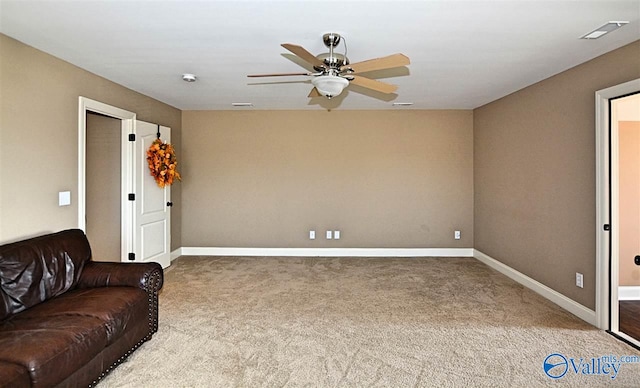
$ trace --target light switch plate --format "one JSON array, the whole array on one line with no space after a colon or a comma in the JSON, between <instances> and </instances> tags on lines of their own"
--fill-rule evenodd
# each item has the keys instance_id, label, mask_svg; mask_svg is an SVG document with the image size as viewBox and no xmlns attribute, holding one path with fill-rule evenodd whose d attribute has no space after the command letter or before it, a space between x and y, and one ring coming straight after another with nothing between
<instances>
[{"instance_id":1,"label":"light switch plate","mask_svg":"<svg viewBox=\"0 0 640 388\"><path fill-rule=\"evenodd\" d=\"M59 206L67 206L71 204L71 195L70 191L65 191L63 192L59 192Z\"/></svg>"}]
</instances>

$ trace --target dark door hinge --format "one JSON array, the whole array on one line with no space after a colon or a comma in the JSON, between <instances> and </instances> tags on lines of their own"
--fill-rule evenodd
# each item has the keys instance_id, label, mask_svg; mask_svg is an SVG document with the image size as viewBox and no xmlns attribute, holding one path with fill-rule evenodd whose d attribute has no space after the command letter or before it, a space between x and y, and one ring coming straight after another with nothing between
<instances>
[{"instance_id":1,"label":"dark door hinge","mask_svg":"<svg viewBox=\"0 0 640 388\"><path fill-rule=\"evenodd\" d=\"M610 231L611 229L610 224L604 224L603 229L604 227L604 231Z\"/></svg>"},{"instance_id":2,"label":"dark door hinge","mask_svg":"<svg viewBox=\"0 0 640 388\"><path fill-rule=\"evenodd\" d=\"M132 193L128 194L128 200L131 201L135 201L135 193Z\"/></svg>"},{"instance_id":3,"label":"dark door hinge","mask_svg":"<svg viewBox=\"0 0 640 388\"><path fill-rule=\"evenodd\" d=\"M128 254L128 260L133 261L135 261L135 253L132 252Z\"/></svg>"},{"instance_id":4,"label":"dark door hinge","mask_svg":"<svg viewBox=\"0 0 640 388\"><path fill-rule=\"evenodd\" d=\"M129 134L128 136L128 140L132 142L136 140L136 135L134 134Z\"/></svg>"}]
</instances>

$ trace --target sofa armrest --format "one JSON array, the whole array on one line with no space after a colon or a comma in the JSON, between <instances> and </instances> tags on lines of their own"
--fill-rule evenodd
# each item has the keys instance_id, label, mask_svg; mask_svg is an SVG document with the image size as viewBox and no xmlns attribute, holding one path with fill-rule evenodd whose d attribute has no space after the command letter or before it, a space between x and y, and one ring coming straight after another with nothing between
<instances>
[{"instance_id":1,"label":"sofa armrest","mask_svg":"<svg viewBox=\"0 0 640 388\"><path fill-rule=\"evenodd\" d=\"M90 261L85 264L76 287L81 288L112 287L121 286L137 287L145 291L148 295L149 307L149 339L158 329L158 294L163 285L164 275L161 265L157 263L131 263L97 262Z\"/></svg>"},{"instance_id":2,"label":"sofa armrest","mask_svg":"<svg viewBox=\"0 0 640 388\"><path fill-rule=\"evenodd\" d=\"M88 288L118 286L126 286L137 287L147 291L158 291L162 288L163 282L163 271L161 266L157 263L127 263L105 262L96 262L90 261L85 264L78 282L78 288Z\"/></svg>"}]
</instances>

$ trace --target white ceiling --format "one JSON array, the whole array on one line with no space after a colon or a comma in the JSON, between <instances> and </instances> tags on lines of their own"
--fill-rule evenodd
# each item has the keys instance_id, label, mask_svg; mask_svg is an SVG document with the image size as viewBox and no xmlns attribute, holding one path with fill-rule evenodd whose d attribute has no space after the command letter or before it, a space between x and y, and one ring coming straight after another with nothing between
<instances>
[{"instance_id":1,"label":"white ceiling","mask_svg":"<svg viewBox=\"0 0 640 388\"><path fill-rule=\"evenodd\" d=\"M434 1L202 1L118 1L0 0L0 32L108 79L183 110L275 109L473 109L640 38L640 0L624 1ZM355 62L400 52L412 59L409 67L368 74L373 78L398 85L398 91L391 96L364 90L352 85L340 96L331 100L306 97L312 87L307 77L247 78L246 74L306 71L280 43L295 43L315 54L327 51L320 37L327 32L337 32L346 38L349 60ZM609 21L630 20L628 25L597 40L582 40L578 38ZM195 73L198 77L196 84L181 81L182 73ZM232 108L231 102L253 102L252 108ZM392 102L414 102L412 107L393 108Z\"/></svg>"}]
</instances>

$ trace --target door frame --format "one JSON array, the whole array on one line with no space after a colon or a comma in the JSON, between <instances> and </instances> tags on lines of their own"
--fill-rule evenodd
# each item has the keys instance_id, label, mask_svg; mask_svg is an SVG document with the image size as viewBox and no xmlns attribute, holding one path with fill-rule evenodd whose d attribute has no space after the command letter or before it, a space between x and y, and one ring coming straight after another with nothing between
<instances>
[{"instance_id":1,"label":"door frame","mask_svg":"<svg viewBox=\"0 0 640 388\"><path fill-rule=\"evenodd\" d=\"M612 314L611 303L613 296L617 296L618 279L612 276L617 273L618 264L616 260L612 260L612 251L615 247L612 243L612 232L617 233L616 225L610 224L615 221L610 216L616 212L617 201L611 198L617 198L616 188L611 186L611 178L618 175L617 163L611 163L612 159L617 160L617 150L610 146L612 141L617 141L617 133L611 133L611 123L610 100L622 96L631 94L640 90L640 78L631 81L600 90L595 93L596 122L596 277L596 327L605 330L611 330L614 323L617 327L618 315ZM611 231L604 231L604 224L611 225Z\"/></svg>"},{"instance_id":2,"label":"door frame","mask_svg":"<svg viewBox=\"0 0 640 388\"><path fill-rule=\"evenodd\" d=\"M133 251L133 203L125 199L125 193L133 192L133 185L130 172L133 171L133 160L130 142L128 140L128 135L135 132L136 113L130 112L104 103L80 96L79 101L78 136L78 228L86 232L86 113L93 112L121 120L121 189L123 194L121 201L121 261L127 261L128 253Z\"/></svg>"}]
</instances>

